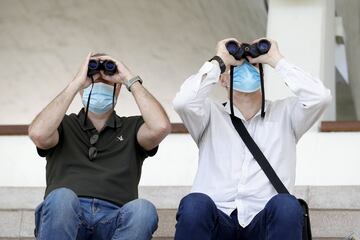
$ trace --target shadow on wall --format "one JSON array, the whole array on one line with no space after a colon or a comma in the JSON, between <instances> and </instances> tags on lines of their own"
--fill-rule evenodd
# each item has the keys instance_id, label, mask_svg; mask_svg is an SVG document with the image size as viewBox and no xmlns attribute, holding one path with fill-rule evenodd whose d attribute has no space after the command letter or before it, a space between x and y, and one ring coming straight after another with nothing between
<instances>
[{"instance_id":1,"label":"shadow on wall","mask_svg":"<svg viewBox=\"0 0 360 240\"><path fill-rule=\"evenodd\" d=\"M171 1L165 0L124 0L90 1L82 0L70 1L40 0L36 1L18 0L20 1L2 1L0 11L0 52L0 64L7 67L0 71L0 77L2 84L0 91L0 124L28 124L42 108L58 94L74 76L89 50L96 52L106 52L123 61L144 80L144 84L161 102L169 114L172 122L180 122L179 118L172 108L171 101L183 81L200 67L206 61L214 55L216 43L223 38L231 36L247 41L266 35L266 9L263 1L239 0L218 1L214 0ZM131 95L123 89L116 110L122 115L131 115L139 113ZM81 105L81 100L77 97L68 112L78 112Z\"/></svg>"}]
</instances>

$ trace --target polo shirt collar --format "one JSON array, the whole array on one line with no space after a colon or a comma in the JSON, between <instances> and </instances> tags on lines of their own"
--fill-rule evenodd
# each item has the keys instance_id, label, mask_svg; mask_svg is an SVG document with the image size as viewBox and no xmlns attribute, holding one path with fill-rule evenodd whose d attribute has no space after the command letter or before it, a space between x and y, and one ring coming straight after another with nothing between
<instances>
[{"instance_id":1,"label":"polo shirt collar","mask_svg":"<svg viewBox=\"0 0 360 240\"><path fill-rule=\"evenodd\" d=\"M243 115L239 109L234 105L234 115L238 118L242 119L242 120L246 121L245 117ZM227 113L230 114L231 114L230 105L230 101L228 100L223 104L225 104L224 108ZM252 118L252 119L258 116L259 115L261 115L261 107L260 109ZM265 101L265 113L268 107L269 102L267 101Z\"/></svg>"},{"instance_id":2,"label":"polo shirt collar","mask_svg":"<svg viewBox=\"0 0 360 240\"><path fill-rule=\"evenodd\" d=\"M95 129L95 128L90 119L88 117L88 121L87 119L86 124L84 124L85 116L85 110L83 107L79 112L77 116L80 125L84 131L88 130ZM120 117L116 115L116 111L113 111L111 115L105 124L105 127L117 128L121 127L122 123L123 123ZM115 127L115 122L116 120L116 125ZM115 121L114 120L115 117Z\"/></svg>"}]
</instances>

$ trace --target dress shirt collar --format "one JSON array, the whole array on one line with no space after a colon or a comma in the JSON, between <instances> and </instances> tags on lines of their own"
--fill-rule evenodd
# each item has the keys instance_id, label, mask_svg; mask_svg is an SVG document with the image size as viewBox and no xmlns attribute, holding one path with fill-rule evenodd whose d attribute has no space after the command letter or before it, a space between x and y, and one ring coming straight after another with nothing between
<instances>
[{"instance_id":1,"label":"dress shirt collar","mask_svg":"<svg viewBox=\"0 0 360 240\"><path fill-rule=\"evenodd\" d=\"M234 112L235 116L245 121L247 120L245 118L239 109L234 105ZM230 114L231 114L230 105L230 100L228 100L223 104L225 104L224 108L227 113ZM258 116L259 115L261 115L261 107L258 112L250 119L252 119ZM266 99L265 104L265 113L266 111L269 103Z\"/></svg>"}]
</instances>

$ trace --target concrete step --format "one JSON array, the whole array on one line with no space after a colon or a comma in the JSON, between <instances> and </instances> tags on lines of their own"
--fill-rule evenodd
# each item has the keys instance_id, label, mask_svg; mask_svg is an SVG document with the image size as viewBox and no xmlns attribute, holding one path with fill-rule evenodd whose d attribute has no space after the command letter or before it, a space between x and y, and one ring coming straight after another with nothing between
<instances>
[{"instance_id":1,"label":"concrete step","mask_svg":"<svg viewBox=\"0 0 360 240\"><path fill-rule=\"evenodd\" d=\"M348 236L353 232L359 235L360 227L360 186L334 186L328 187L298 186L295 191L295 195L304 199L309 203L312 228L314 239L343 239ZM0 187L0 240L5 239L33 239L34 219L34 209L42 200L44 188ZM159 227L154 235L154 239L172 239L174 235L176 222L175 217L178 205L182 197L189 193L191 187L183 187L179 186L171 187L167 187L163 186L159 187L140 187L139 192L140 197L147 199L154 203L158 209L159 219Z\"/></svg>"}]
</instances>

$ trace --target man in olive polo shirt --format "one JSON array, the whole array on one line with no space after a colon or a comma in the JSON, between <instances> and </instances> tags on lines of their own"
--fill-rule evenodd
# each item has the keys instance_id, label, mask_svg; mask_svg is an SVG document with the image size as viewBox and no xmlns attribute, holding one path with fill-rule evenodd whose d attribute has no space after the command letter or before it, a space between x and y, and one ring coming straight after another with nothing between
<instances>
[{"instance_id":1,"label":"man in olive polo shirt","mask_svg":"<svg viewBox=\"0 0 360 240\"><path fill-rule=\"evenodd\" d=\"M47 186L44 200L37 208L35 214L35 235L37 239L150 239L157 226L158 218L154 205L146 200L138 199L138 184L140 179L142 163L146 157L155 155L159 144L171 130L169 120L164 110L159 103L142 85L142 80L136 76L122 63L104 54L93 54L89 53L76 76L58 96L40 112L29 127L29 135L37 147L39 155L46 158L46 176ZM120 89L124 83L133 96L141 112L141 116L120 117L115 113L114 108ZM90 78L88 74L88 67L90 59L102 64L106 61L112 61L116 66L117 72L111 76L102 70ZM80 93L85 107L77 114L65 115L67 110L77 93Z\"/></svg>"}]
</instances>

